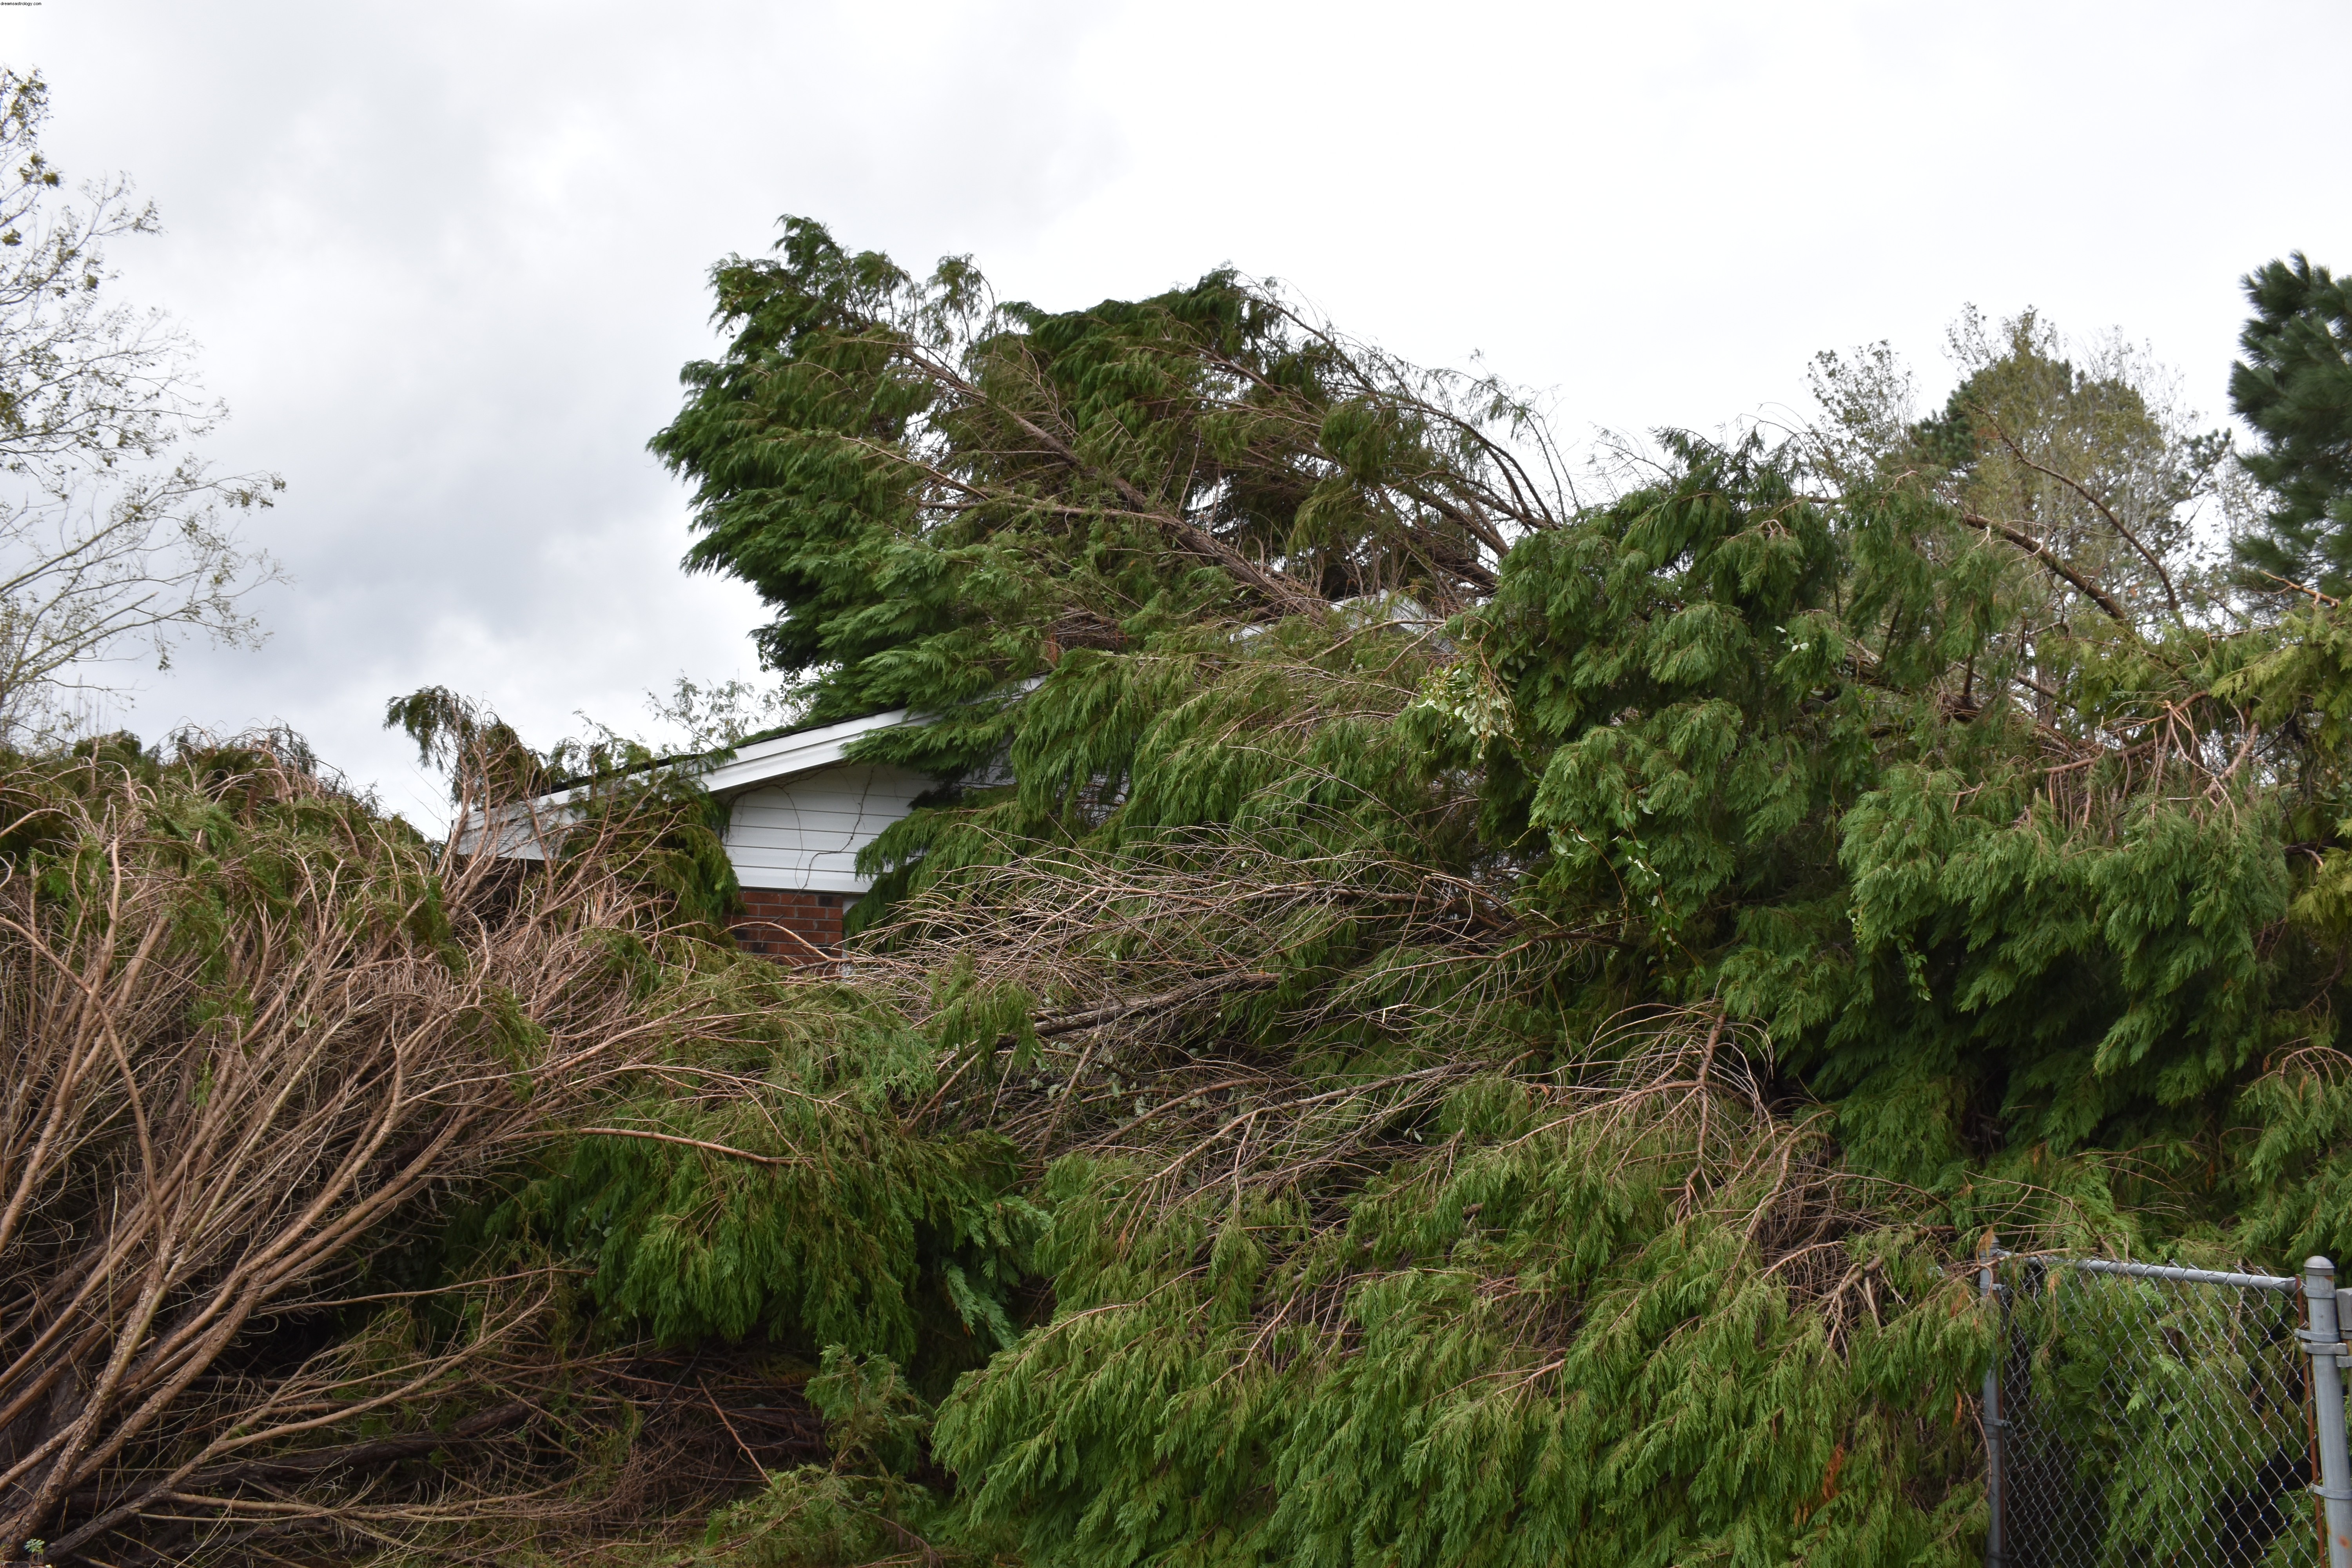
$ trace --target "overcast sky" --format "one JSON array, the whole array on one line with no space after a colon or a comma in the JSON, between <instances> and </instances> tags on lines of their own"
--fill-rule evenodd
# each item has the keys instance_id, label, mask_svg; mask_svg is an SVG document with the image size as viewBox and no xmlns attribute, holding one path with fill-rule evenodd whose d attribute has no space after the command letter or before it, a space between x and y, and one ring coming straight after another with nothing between
<instances>
[{"instance_id":1,"label":"overcast sky","mask_svg":"<svg viewBox=\"0 0 2352 1568\"><path fill-rule=\"evenodd\" d=\"M162 209L166 234L118 249L128 297L172 310L203 343L205 378L235 416L206 447L226 468L277 469L289 489L254 530L297 580L257 605L274 636L259 653L189 651L125 716L142 733L284 721L395 808L436 817L437 787L378 726L385 698L435 681L485 698L541 742L577 730L576 709L626 729L647 724L642 693L679 675L751 674L756 598L732 582L684 576L685 493L644 451L677 405L678 365L712 350L704 274L716 258L769 246L779 214L807 214L912 266L970 251L1003 295L1062 308L1173 286L1223 262L1288 281L1350 331L1425 362L1468 359L1554 393L1568 435L1794 414L1813 352L1889 338L1941 395L1943 329L1966 301L2003 315L2031 304L2080 334L2119 326L2181 372L2189 403L2220 417L2246 269L2292 248L2352 268L2352 97L2341 85L2352 7L2332 5L1380 5L1207 0L1181 5L267 4L47 0L0 10L0 58L52 82L51 152L71 177L125 170Z\"/></svg>"}]
</instances>

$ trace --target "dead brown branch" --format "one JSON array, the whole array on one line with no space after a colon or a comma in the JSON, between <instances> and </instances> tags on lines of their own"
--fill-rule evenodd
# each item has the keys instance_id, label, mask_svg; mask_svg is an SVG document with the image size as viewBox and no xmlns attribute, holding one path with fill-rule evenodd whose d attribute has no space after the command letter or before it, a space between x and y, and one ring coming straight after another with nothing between
<instances>
[{"instance_id":1,"label":"dead brown branch","mask_svg":"<svg viewBox=\"0 0 2352 1568\"><path fill-rule=\"evenodd\" d=\"M550 1275L522 1275L488 1291L477 1329L457 1340L370 1362L349 1346L265 1376L224 1373L271 1324L334 1309L339 1289L401 1234L387 1222L543 1138L667 1040L728 1026L722 1016L648 1002L613 963L607 935L663 942L662 916L614 858L579 853L530 866L423 847L404 829L268 757L246 754L233 770L159 785L119 774L76 792L33 774L0 782L0 794L52 796L47 848L0 868L0 1017L11 1051L0 1126L0 1539L49 1538L57 1561L227 1495L391 1466L439 1447L467 1447L531 1419L528 1398L457 1408L446 1429L354 1437L371 1411L404 1418L502 1359L544 1308ZM188 813L221 818L189 840ZM713 1143L713 1153L783 1163Z\"/></svg>"}]
</instances>

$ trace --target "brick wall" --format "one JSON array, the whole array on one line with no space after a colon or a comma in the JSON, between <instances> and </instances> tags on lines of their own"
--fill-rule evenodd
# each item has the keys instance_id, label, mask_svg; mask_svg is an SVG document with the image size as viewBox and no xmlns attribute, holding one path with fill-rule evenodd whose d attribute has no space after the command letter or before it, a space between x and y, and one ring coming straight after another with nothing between
<instances>
[{"instance_id":1,"label":"brick wall","mask_svg":"<svg viewBox=\"0 0 2352 1568\"><path fill-rule=\"evenodd\" d=\"M791 965L818 962L820 955L838 954L843 936L843 915L854 894L783 889L746 889L741 891L746 913L732 929L740 950Z\"/></svg>"}]
</instances>

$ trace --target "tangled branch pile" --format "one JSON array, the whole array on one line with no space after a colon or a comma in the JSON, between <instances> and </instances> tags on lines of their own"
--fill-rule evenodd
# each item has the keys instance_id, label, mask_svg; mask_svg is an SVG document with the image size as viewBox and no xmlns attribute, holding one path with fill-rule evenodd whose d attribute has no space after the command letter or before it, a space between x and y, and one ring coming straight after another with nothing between
<instances>
[{"instance_id":1,"label":"tangled branch pile","mask_svg":"<svg viewBox=\"0 0 2352 1568\"><path fill-rule=\"evenodd\" d=\"M759 1373L760 1356L709 1348L704 1319L662 1338L676 1312L719 1314L794 1283L768 1256L755 1281L664 1280L665 1303L631 1317L633 1276L617 1261L592 1279L533 1231L550 1189L592 1191L608 1251L659 1247L627 1205L634 1151L718 1152L766 1198L790 1197L824 1216L797 1236L808 1292L839 1291L841 1318L872 1325L877 1303L860 1279L896 1269L918 1221L884 1164L890 1131L853 1092L823 1097L730 1068L747 1058L774 1069L794 1026L763 968L719 964L680 925L637 839L606 823L535 868L435 846L303 769L298 749L186 742L170 762L111 742L0 777L7 868L0 886L0 999L13 1053L0 1118L0 1253L7 1289L0 1336L0 1500L7 1539L45 1541L51 1561L233 1555L320 1534L350 1546L534 1521L606 1529L720 1493L770 1465L822 1453L817 1422L792 1380ZM707 1136L730 1116L756 1146L856 1147L862 1164L846 1177ZM917 1151L933 1206L987 1156ZM909 1340L877 1324L857 1341L906 1356ZM583 1322L600 1292L623 1301L603 1330ZM664 1131L683 1116L700 1139Z\"/></svg>"},{"instance_id":2,"label":"tangled branch pile","mask_svg":"<svg viewBox=\"0 0 2352 1568\"><path fill-rule=\"evenodd\" d=\"M13 1219L6 1458L15 1529L170 1558L278 1530L529 1561L1108 1564L1961 1563L1985 1526L1973 1392L1992 1342L1965 1263L1984 1238L2271 1264L2352 1242L2352 1076L2333 1020L2352 958L2352 634L2326 595L2254 604L2196 559L2187 511L2221 460L2110 363L2067 364L2030 319L1927 420L1870 401L1887 382L1832 365L1829 432L1782 447L1676 437L1605 500L1568 494L1534 408L1491 383L1421 374L1328 331L1246 279L1059 316L994 301L961 261L923 282L795 223L778 258L719 269L730 354L688 371L688 405L656 447L698 486L701 565L742 574L778 609L763 642L828 720L909 703L930 721L869 733L856 759L926 771L940 788L877 841L844 963L791 973L728 952L715 923L733 889L690 779L646 757L595 760L527 864L430 847L268 762L44 765L9 845L6 1004L40 1045L6 1171L40 1198ZM471 804L507 809L573 767L440 691L394 705ZM82 1141L37 1157L50 1103Z\"/></svg>"},{"instance_id":3,"label":"tangled branch pile","mask_svg":"<svg viewBox=\"0 0 2352 1568\"><path fill-rule=\"evenodd\" d=\"M909 702L937 720L871 737L860 755L932 772L946 787L877 845L851 983L920 1030L933 1054L900 1104L921 1132L1009 1138L1048 1222L1031 1261L1051 1293L1013 1301L1018 1338L936 1405L929 1483L857 1494L935 1544L1045 1563L1960 1562L1983 1527L1971 1389L1989 1340L1959 1270L1982 1237L2272 1262L2344 1245L2346 1079L2332 1022L2347 958L2343 637L2332 602L2246 601L2199 552L2192 507L2226 480L2227 443L2193 433L2123 349L2070 363L2044 324L1969 325L1968 378L1937 416L1913 417L1885 357L1822 363L1823 426L1782 447L1675 437L1598 505L1567 494L1536 408L1492 384L1422 374L1308 321L1273 289L1225 273L1173 294L1059 315L993 302L962 261L923 282L795 223L776 258L718 269L729 357L689 369L688 407L655 447L698 488L701 564L745 576L776 606L768 654L812 679L820 719ZM771 1489L776 1561L903 1551L890 1537L809 1531L836 1481Z\"/></svg>"}]
</instances>

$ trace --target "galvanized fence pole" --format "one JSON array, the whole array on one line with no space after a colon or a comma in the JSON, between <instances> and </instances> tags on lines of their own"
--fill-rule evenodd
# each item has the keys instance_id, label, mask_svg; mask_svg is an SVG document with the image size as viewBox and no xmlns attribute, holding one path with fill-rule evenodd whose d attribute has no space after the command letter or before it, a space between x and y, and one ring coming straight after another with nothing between
<instances>
[{"instance_id":1,"label":"galvanized fence pole","mask_svg":"<svg viewBox=\"0 0 2352 1568\"><path fill-rule=\"evenodd\" d=\"M2003 1255L1988 1236L1982 1252L1983 1260L1979 1276L1980 1292L1995 1320L1995 1346L1993 1358L1984 1378L1981 1408L1987 1456L1987 1496L1989 1521L1985 1552L1986 1568L2003 1568L2006 1559L2004 1534L2005 1503L2003 1436L2007 1424L2002 1418L2001 1381L2008 1349L2006 1314L2001 1310L2000 1289L1996 1277L1997 1259ZM2352 1564L2331 1564L2331 1568L2352 1568Z\"/></svg>"},{"instance_id":2,"label":"galvanized fence pole","mask_svg":"<svg viewBox=\"0 0 2352 1568\"><path fill-rule=\"evenodd\" d=\"M2314 1489L2323 1500L2328 1568L2352 1568L2352 1453L2347 1452L2344 1386L2337 1359L2344 1352L2335 1282L2335 1267L2328 1258L2315 1256L2306 1259L2304 1279L2308 1327L2301 1333L2310 1362L2311 1385L2320 1455L2320 1477Z\"/></svg>"}]
</instances>

